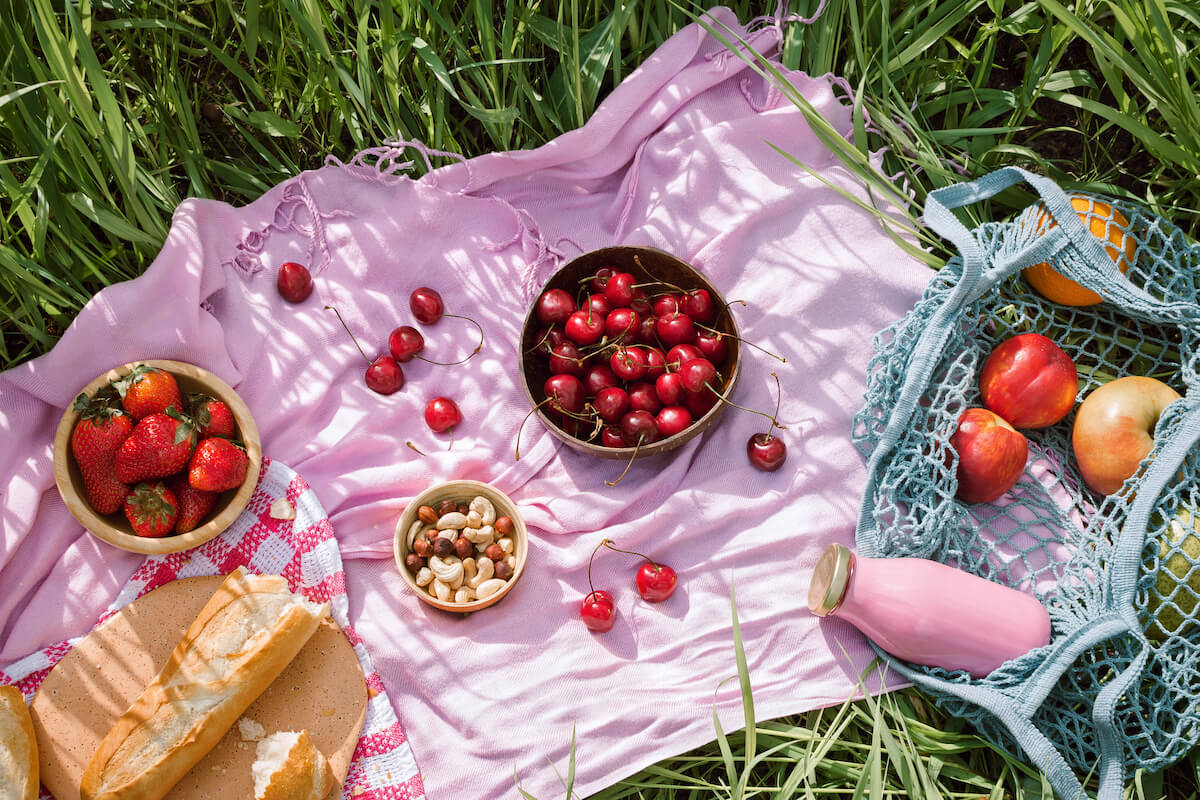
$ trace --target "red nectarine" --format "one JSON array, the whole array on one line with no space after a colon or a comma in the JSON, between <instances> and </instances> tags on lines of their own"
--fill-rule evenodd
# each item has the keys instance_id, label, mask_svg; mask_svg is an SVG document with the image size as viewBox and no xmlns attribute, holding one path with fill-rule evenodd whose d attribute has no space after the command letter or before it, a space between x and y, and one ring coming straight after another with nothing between
<instances>
[{"instance_id":1,"label":"red nectarine","mask_svg":"<svg viewBox=\"0 0 1200 800\"><path fill-rule=\"evenodd\" d=\"M959 457L957 472L957 497L969 503L993 502L1009 490L1022 475L1028 454L1028 444L1024 436L998 415L989 410L981 408L970 408L960 416L957 428L949 440Z\"/></svg>"},{"instance_id":2,"label":"red nectarine","mask_svg":"<svg viewBox=\"0 0 1200 800\"><path fill-rule=\"evenodd\" d=\"M1055 424L1068 414L1073 406L1078 390L1078 380L1075 365L1069 356L1051 339L1036 333L1026 333L1009 338L996 347L984 362L979 381L983 405L1008 421L1016 429L1040 429Z\"/></svg>"}]
</instances>

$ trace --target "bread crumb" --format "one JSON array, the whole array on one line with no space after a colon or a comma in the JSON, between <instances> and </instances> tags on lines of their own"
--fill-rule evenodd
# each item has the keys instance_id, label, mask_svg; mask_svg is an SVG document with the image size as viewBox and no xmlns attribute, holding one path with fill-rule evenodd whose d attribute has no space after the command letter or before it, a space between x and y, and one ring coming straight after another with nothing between
<instances>
[{"instance_id":1,"label":"bread crumb","mask_svg":"<svg viewBox=\"0 0 1200 800\"><path fill-rule=\"evenodd\" d=\"M269 510L269 514L273 519L282 520L290 520L295 518L295 509L286 497L281 497L272 503Z\"/></svg>"},{"instance_id":2,"label":"bread crumb","mask_svg":"<svg viewBox=\"0 0 1200 800\"><path fill-rule=\"evenodd\" d=\"M261 724L254 720L246 717L242 717L237 721L238 729L243 741L260 741L266 737L266 730Z\"/></svg>"}]
</instances>

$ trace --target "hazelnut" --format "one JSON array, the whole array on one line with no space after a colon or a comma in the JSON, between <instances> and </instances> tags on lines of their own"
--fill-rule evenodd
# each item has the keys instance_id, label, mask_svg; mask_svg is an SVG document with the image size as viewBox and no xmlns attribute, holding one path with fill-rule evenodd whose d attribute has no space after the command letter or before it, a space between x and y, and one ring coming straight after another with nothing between
<instances>
[{"instance_id":1,"label":"hazelnut","mask_svg":"<svg viewBox=\"0 0 1200 800\"><path fill-rule=\"evenodd\" d=\"M469 513L469 504L465 503L460 503L456 505L456 510L461 514L465 516Z\"/></svg>"},{"instance_id":2,"label":"hazelnut","mask_svg":"<svg viewBox=\"0 0 1200 800\"><path fill-rule=\"evenodd\" d=\"M434 554L440 557L447 557L455 552L454 543L445 538L438 538L433 544Z\"/></svg>"},{"instance_id":3,"label":"hazelnut","mask_svg":"<svg viewBox=\"0 0 1200 800\"><path fill-rule=\"evenodd\" d=\"M426 565L426 560L414 552L407 555L405 559L405 563L408 568L415 573L416 572Z\"/></svg>"},{"instance_id":4,"label":"hazelnut","mask_svg":"<svg viewBox=\"0 0 1200 800\"><path fill-rule=\"evenodd\" d=\"M427 539L419 538L413 541L412 551L417 555L421 557L426 558L433 553L433 544Z\"/></svg>"},{"instance_id":5,"label":"hazelnut","mask_svg":"<svg viewBox=\"0 0 1200 800\"><path fill-rule=\"evenodd\" d=\"M515 525L509 516L500 516L495 521L493 525L495 531L501 535L512 535L515 531Z\"/></svg>"},{"instance_id":6,"label":"hazelnut","mask_svg":"<svg viewBox=\"0 0 1200 800\"><path fill-rule=\"evenodd\" d=\"M423 505L417 510L417 515L420 520L427 525L435 525L438 519L438 514L431 506Z\"/></svg>"},{"instance_id":7,"label":"hazelnut","mask_svg":"<svg viewBox=\"0 0 1200 800\"><path fill-rule=\"evenodd\" d=\"M448 499L442 501L437 512L438 516L440 516L457 511L458 505L452 500Z\"/></svg>"},{"instance_id":8,"label":"hazelnut","mask_svg":"<svg viewBox=\"0 0 1200 800\"><path fill-rule=\"evenodd\" d=\"M454 553L461 559L465 559L473 556L474 550L474 546L472 542L464 537L458 537L453 544Z\"/></svg>"},{"instance_id":9,"label":"hazelnut","mask_svg":"<svg viewBox=\"0 0 1200 800\"><path fill-rule=\"evenodd\" d=\"M492 544L487 547L485 551L485 556L495 562L501 562L504 560L506 555L501 547L497 544Z\"/></svg>"},{"instance_id":10,"label":"hazelnut","mask_svg":"<svg viewBox=\"0 0 1200 800\"><path fill-rule=\"evenodd\" d=\"M423 533L423 535L427 541L431 542L435 542L439 537L438 532L435 528L427 528Z\"/></svg>"},{"instance_id":11,"label":"hazelnut","mask_svg":"<svg viewBox=\"0 0 1200 800\"><path fill-rule=\"evenodd\" d=\"M497 561L494 566L494 577L500 579L507 580L511 578L514 571L512 567L510 567L506 561Z\"/></svg>"}]
</instances>

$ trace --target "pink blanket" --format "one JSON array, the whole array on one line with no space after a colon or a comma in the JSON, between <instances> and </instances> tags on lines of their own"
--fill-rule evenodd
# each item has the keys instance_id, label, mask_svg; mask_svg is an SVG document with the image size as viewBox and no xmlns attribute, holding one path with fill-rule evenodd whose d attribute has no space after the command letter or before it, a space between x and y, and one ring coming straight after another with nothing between
<instances>
[{"instance_id":1,"label":"pink blanket","mask_svg":"<svg viewBox=\"0 0 1200 800\"><path fill-rule=\"evenodd\" d=\"M85 382L109 367L141 358L174 358L202 365L234 385L257 418L265 454L302 474L330 514L345 560L352 623L370 652L412 744L429 797L510 797L515 769L524 788L543 798L560 795L573 730L577 738L577 790L583 794L714 737L713 705L729 728L741 719L731 632L730 594L735 587L759 717L778 716L845 700L872 656L858 632L834 619L820 623L804 609L809 570L825 544L851 541L865 468L849 441L850 419L861 403L872 335L911 307L929 273L895 247L873 217L775 151L777 144L847 192L864 194L790 103L696 25L672 38L606 100L586 126L534 151L495 154L444 167L416 182L400 174L400 151L389 147L287 180L244 209L197 199L181 204L163 250L144 276L96 295L50 354L0 375L0 493L4 494L0 549L0 665L90 628L142 559L106 546L75 524L54 487L50 445L59 414ZM605 486L621 465L575 455L532 422L524 430L521 461L512 459L516 430L527 409L516 372L519 326L538 286L564 258L613 243L650 244L687 258L746 308L735 307L744 336L789 358L786 366L747 349L737 401L768 410L774 405L772 370L782 379L789 461L773 475L751 469L743 448L763 420L731 409L717 426L672 455L639 462L615 489ZM526 576L500 605L464 619L431 610L408 591L392 561L392 530L407 500L431 484L456 477L490 481L518 502L534 536ZM479 319L488 336L481 354L464 367L409 364L404 390L384 398L363 386L363 359L325 305L336 305L369 352L382 352L392 328L412 322L407 295L421 284L440 290L450 311ZM592 635L577 618L591 549L605 536L673 565L681 587L661 606L640 601L631 582L637 562L611 553L597 562L593 578L616 595L620 618L610 634ZM792 82L835 127L849 135L852 122L831 78L792 74ZM425 331L428 356L449 361L471 351L475 332L460 320L446 319ZM287 259L307 262L315 273L315 295L297 307L281 301L274 287L275 269ZM465 416L451 451L421 420L425 402L438 394L455 398ZM724 9L713 16L743 32L762 53L775 53L781 35L776 25L747 31Z\"/></svg>"}]
</instances>

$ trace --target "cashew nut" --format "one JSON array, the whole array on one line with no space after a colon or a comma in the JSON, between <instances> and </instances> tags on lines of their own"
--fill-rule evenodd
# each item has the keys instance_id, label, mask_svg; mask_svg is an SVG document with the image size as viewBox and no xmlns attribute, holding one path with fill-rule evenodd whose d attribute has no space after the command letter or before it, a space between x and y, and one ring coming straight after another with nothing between
<instances>
[{"instance_id":1,"label":"cashew nut","mask_svg":"<svg viewBox=\"0 0 1200 800\"><path fill-rule=\"evenodd\" d=\"M437 556L432 556L429 561L429 567L436 579L449 585L462 581L464 570L461 560L454 556L448 556L444 558Z\"/></svg>"},{"instance_id":2,"label":"cashew nut","mask_svg":"<svg viewBox=\"0 0 1200 800\"><path fill-rule=\"evenodd\" d=\"M483 583L488 580L493 578L494 572L494 565L492 561L484 556L476 560L477 570L477 574L467 582L469 586L476 589Z\"/></svg>"},{"instance_id":3,"label":"cashew nut","mask_svg":"<svg viewBox=\"0 0 1200 800\"><path fill-rule=\"evenodd\" d=\"M463 530L463 535L469 540L477 545L482 544L486 547L494 541L494 529L491 525L487 525L477 528L467 528Z\"/></svg>"},{"instance_id":4,"label":"cashew nut","mask_svg":"<svg viewBox=\"0 0 1200 800\"><path fill-rule=\"evenodd\" d=\"M514 570L516 569L516 557L511 555L506 558L506 562L508 566Z\"/></svg>"},{"instance_id":5,"label":"cashew nut","mask_svg":"<svg viewBox=\"0 0 1200 800\"><path fill-rule=\"evenodd\" d=\"M455 529L460 530L467 526L467 516L458 512L451 512L440 517L435 527L439 530Z\"/></svg>"},{"instance_id":6,"label":"cashew nut","mask_svg":"<svg viewBox=\"0 0 1200 800\"><path fill-rule=\"evenodd\" d=\"M469 505L469 510L477 512L480 516L482 521L482 525L488 526L493 524L496 518L496 511L493 504L486 497L480 496L476 496Z\"/></svg>"},{"instance_id":7,"label":"cashew nut","mask_svg":"<svg viewBox=\"0 0 1200 800\"><path fill-rule=\"evenodd\" d=\"M431 593L439 600L444 602L450 599L452 592L450 586L435 578L430 585Z\"/></svg>"},{"instance_id":8,"label":"cashew nut","mask_svg":"<svg viewBox=\"0 0 1200 800\"><path fill-rule=\"evenodd\" d=\"M482 517L477 511L472 510L467 513L466 520L467 528L480 528L482 525Z\"/></svg>"},{"instance_id":9,"label":"cashew nut","mask_svg":"<svg viewBox=\"0 0 1200 800\"><path fill-rule=\"evenodd\" d=\"M458 589L455 593L454 598L454 603L465 603L470 602L476 599L476 593L473 589L466 587Z\"/></svg>"},{"instance_id":10,"label":"cashew nut","mask_svg":"<svg viewBox=\"0 0 1200 800\"><path fill-rule=\"evenodd\" d=\"M464 573L464 580L468 581L477 574L477 565L475 559L468 557L462 561Z\"/></svg>"},{"instance_id":11,"label":"cashew nut","mask_svg":"<svg viewBox=\"0 0 1200 800\"><path fill-rule=\"evenodd\" d=\"M427 586L433 579L433 575L431 571L428 567L422 567L415 576L415 583L421 587Z\"/></svg>"},{"instance_id":12,"label":"cashew nut","mask_svg":"<svg viewBox=\"0 0 1200 800\"><path fill-rule=\"evenodd\" d=\"M498 578L492 578L482 583L475 589L476 595L478 599L485 599L500 590L506 583L506 581Z\"/></svg>"},{"instance_id":13,"label":"cashew nut","mask_svg":"<svg viewBox=\"0 0 1200 800\"><path fill-rule=\"evenodd\" d=\"M407 548L411 551L415 539L423 527L423 524L419 519L415 521L410 526L407 536Z\"/></svg>"},{"instance_id":14,"label":"cashew nut","mask_svg":"<svg viewBox=\"0 0 1200 800\"><path fill-rule=\"evenodd\" d=\"M438 530L438 538L442 538L450 540L452 542L458 537L459 531L455 529Z\"/></svg>"},{"instance_id":15,"label":"cashew nut","mask_svg":"<svg viewBox=\"0 0 1200 800\"><path fill-rule=\"evenodd\" d=\"M514 553L514 543L511 537L503 537L498 540L498 543L501 548L506 554L510 554Z\"/></svg>"}]
</instances>

